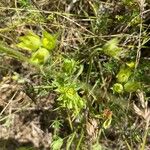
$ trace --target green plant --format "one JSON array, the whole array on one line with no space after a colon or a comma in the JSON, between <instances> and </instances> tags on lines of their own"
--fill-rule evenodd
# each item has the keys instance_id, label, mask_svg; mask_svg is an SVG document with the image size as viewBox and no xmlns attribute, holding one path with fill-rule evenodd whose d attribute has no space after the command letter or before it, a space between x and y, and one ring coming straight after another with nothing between
<instances>
[{"instance_id":1,"label":"green plant","mask_svg":"<svg viewBox=\"0 0 150 150\"><path fill-rule=\"evenodd\" d=\"M121 48L117 46L119 42L120 41L116 38L115 38L113 39L112 39L106 43L103 47L103 52L107 55L116 59L120 59L118 58L120 57L122 52L122 48Z\"/></svg>"},{"instance_id":2,"label":"green plant","mask_svg":"<svg viewBox=\"0 0 150 150\"><path fill-rule=\"evenodd\" d=\"M44 64L48 59L50 55L48 50L44 48L39 48L36 52L32 53L31 60L32 63L39 64Z\"/></svg>"},{"instance_id":3,"label":"green plant","mask_svg":"<svg viewBox=\"0 0 150 150\"><path fill-rule=\"evenodd\" d=\"M23 49L31 51L35 51L40 48L41 44L40 37L33 33L34 32L29 31L27 35L19 37L20 44L19 42L17 45L18 47Z\"/></svg>"},{"instance_id":4,"label":"green plant","mask_svg":"<svg viewBox=\"0 0 150 150\"><path fill-rule=\"evenodd\" d=\"M61 122L61 120L56 120L58 119L54 120L52 124L51 125L51 126L54 130L54 132L51 145L50 146L51 149L54 150L58 150L62 147L63 143L63 139L60 137L59 136L59 131L62 125Z\"/></svg>"},{"instance_id":5,"label":"green plant","mask_svg":"<svg viewBox=\"0 0 150 150\"><path fill-rule=\"evenodd\" d=\"M19 0L18 2L22 7L26 7L30 6L30 2L27 0Z\"/></svg>"},{"instance_id":6,"label":"green plant","mask_svg":"<svg viewBox=\"0 0 150 150\"><path fill-rule=\"evenodd\" d=\"M0 81L0 97L1 101L0 106L2 110L0 117L0 126L6 118L14 113L21 116L25 114L22 108L22 101L29 98L34 100L34 104L29 100L31 105L25 109L35 109L34 113L38 112L39 122L38 130L43 136L45 132L52 134L52 140L49 148L54 150L65 149L91 149L95 150L108 149L140 149L144 150L148 144L147 141L149 134L149 112L148 108L150 89L150 79L149 46L149 37L148 12L149 2L132 0L110 1L80 1L76 0L72 2L66 1L55 1L41 0L37 3L36 1L20 0L15 2L10 2L8 7L3 6L3 2L0 2L1 8L0 12L2 17L0 27L0 38L3 42L0 46L0 52L5 53L0 55ZM3 101L3 97L6 98L10 91L6 89L6 96L3 96L3 90L12 83L15 90L17 84L22 88L11 94L7 99L10 99L13 93L17 94L12 97L13 101L7 102ZM20 61L27 62L37 67L40 71L27 66L25 62L21 67L8 62L8 56L13 57ZM4 84L5 77L10 76L11 79ZM21 103L17 108L12 105L16 102ZM7 127L11 126L9 118L6 122ZM60 34L51 34L47 32L49 30ZM3 43L7 43L13 46L7 46ZM51 113L54 114L51 119ZM14 38L24 34L18 38ZM18 44L14 43L18 40ZM7 111L8 107L11 110ZM24 94L22 95L22 89Z\"/></svg>"},{"instance_id":7,"label":"green plant","mask_svg":"<svg viewBox=\"0 0 150 150\"><path fill-rule=\"evenodd\" d=\"M81 87L80 87L78 82L75 80L73 81L74 76L75 76L74 74L77 69L77 62L76 62L72 59L65 59L64 57L63 62L62 68L61 70L58 74L53 83L53 85L56 89L55 91L57 92L59 96L58 99L59 103L62 108L65 108L71 112L73 118L76 118L80 113L81 115L81 110L85 108L86 104L85 100L79 96L78 91Z\"/></svg>"},{"instance_id":8,"label":"green plant","mask_svg":"<svg viewBox=\"0 0 150 150\"><path fill-rule=\"evenodd\" d=\"M34 33L30 31L29 31L27 35L19 37L20 44L19 42L17 45L18 47L23 49L31 51L32 54L30 59L33 64L37 64L41 65L47 62L48 59L50 55L52 50L56 47L56 36L54 36L45 31L43 31L43 36L41 40L40 37Z\"/></svg>"},{"instance_id":9,"label":"green plant","mask_svg":"<svg viewBox=\"0 0 150 150\"><path fill-rule=\"evenodd\" d=\"M51 145L51 149L54 150L60 150L63 144L63 139L59 137L55 137L55 139L54 137Z\"/></svg>"},{"instance_id":10,"label":"green plant","mask_svg":"<svg viewBox=\"0 0 150 150\"><path fill-rule=\"evenodd\" d=\"M56 92L59 92L57 93L61 95L59 96L58 100L60 103L61 107L66 108L72 112L73 116L73 117L77 117L80 113L81 115L81 111L84 107L85 109L86 104L85 106L85 100L78 95L77 91L78 89L74 83L70 84L71 83L65 84L63 85L65 86L60 85L59 84L56 90Z\"/></svg>"},{"instance_id":11,"label":"green plant","mask_svg":"<svg viewBox=\"0 0 150 150\"><path fill-rule=\"evenodd\" d=\"M7 54L7 55L17 59L21 61L27 62L30 63L30 59L23 54L23 53L16 50L7 46L5 45L7 44L1 43L0 44L0 52Z\"/></svg>"},{"instance_id":12,"label":"green plant","mask_svg":"<svg viewBox=\"0 0 150 150\"><path fill-rule=\"evenodd\" d=\"M123 92L123 88L122 84L118 83L115 83L113 86L113 92L122 93Z\"/></svg>"},{"instance_id":13,"label":"green plant","mask_svg":"<svg viewBox=\"0 0 150 150\"><path fill-rule=\"evenodd\" d=\"M117 75L116 76L118 82L122 83L127 82L132 73L132 70L128 67L121 66L121 67Z\"/></svg>"},{"instance_id":14,"label":"green plant","mask_svg":"<svg viewBox=\"0 0 150 150\"><path fill-rule=\"evenodd\" d=\"M23 53L8 47L2 43L0 43L0 51L7 54L8 55L12 57L14 57L18 59L19 60L33 64L38 65L42 65L46 63L50 56L52 49L54 49L56 45L56 37L52 35L45 31L43 31L43 35L44 41L48 41L46 43L44 42L43 44L43 38L41 42L41 40L39 36L34 33L30 31L29 31L27 35L19 37L19 41L20 41L17 45L18 47L23 49L25 50L29 50L31 52L31 56L30 58L26 57Z\"/></svg>"},{"instance_id":15,"label":"green plant","mask_svg":"<svg viewBox=\"0 0 150 150\"><path fill-rule=\"evenodd\" d=\"M43 31L42 44L43 47L50 51L54 49L56 46L56 35L52 35L45 31Z\"/></svg>"},{"instance_id":16,"label":"green plant","mask_svg":"<svg viewBox=\"0 0 150 150\"><path fill-rule=\"evenodd\" d=\"M139 89L141 89L141 84L139 82L133 81L128 81L124 86L124 90L127 92L134 92L138 90Z\"/></svg>"}]
</instances>

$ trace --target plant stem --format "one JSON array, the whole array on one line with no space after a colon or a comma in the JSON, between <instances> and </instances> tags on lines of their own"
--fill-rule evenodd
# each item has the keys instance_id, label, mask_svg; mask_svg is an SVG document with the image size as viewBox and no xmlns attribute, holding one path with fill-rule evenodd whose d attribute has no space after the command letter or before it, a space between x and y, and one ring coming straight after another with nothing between
<instances>
[{"instance_id":1,"label":"plant stem","mask_svg":"<svg viewBox=\"0 0 150 150\"><path fill-rule=\"evenodd\" d=\"M148 133L149 121L150 121L149 119L146 123L145 131L143 139L143 144L142 142L141 150L145 150L146 141Z\"/></svg>"},{"instance_id":2,"label":"plant stem","mask_svg":"<svg viewBox=\"0 0 150 150\"><path fill-rule=\"evenodd\" d=\"M10 56L16 58L21 61L30 62L29 57L28 59L25 55L24 57L24 54L11 48L6 47L6 46L1 43L0 44L0 52L5 53Z\"/></svg>"},{"instance_id":3,"label":"plant stem","mask_svg":"<svg viewBox=\"0 0 150 150\"><path fill-rule=\"evenodd\" d=\"M17 51L12 48L6 46L0 42L0 52L5 53L9 56L15 58L20 61L26 62L32 65L38 69L40 69L38 65L34 64L29 60L31 59L27 57L21 52Z\"/></svg>"},{"instance_id":4,"label":"plant stem","mask_svg":"<svg viewBox=\"0 0 150 150\"><path fill-rule=\"evenodd\" d=\"M82 128L81 135L81 136L77 145L77 146L76 150L80 150L80 146L84 135L83 130Z\"/></svg>"}]
</instances>

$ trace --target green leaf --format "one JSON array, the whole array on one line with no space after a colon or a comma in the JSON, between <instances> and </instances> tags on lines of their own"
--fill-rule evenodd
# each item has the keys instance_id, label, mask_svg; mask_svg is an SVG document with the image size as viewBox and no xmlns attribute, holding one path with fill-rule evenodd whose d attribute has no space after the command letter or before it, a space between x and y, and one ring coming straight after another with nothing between
<instances>
[{"instance_id":1,"label":"green leaf","mask_svg":"<svg viewBox=\"0 0 150 150\"><path fill-rule=\"evenodd\" d=\"M70 135L67 141L66 148L66 150L70 150L71 148L71 144L72 144L76 134L76 132L74 132L74 133Z\"/></svg>"},{"instance_id":2,"label":"green leaf","mask_svg":"<svg viewBox=\"0 0 150 150\"><path fill-rule=\"evenodd\" d=\"M131 61L132 62L127 62L126 64L128 67L133 69L135 66L135 62Z\"/></svg>"},{"instance_id":3,"label":"green leaf","mask_svg":"<svg viewBox=\"0 0 150 150\"><path fill-rule=\"evenodd\" d=\"M56 137L58 138L54 140L51 145L52 150L60 150L63 144L63 139L59 137Z\"/></svg>"},{"instance_id":4,"label":"green leaf","mask_svg":"<svg viewBox=\"0 0 150 150\"><path fill-rule=\"evenodd\" d=\"M86 104L85 100L80 97L77 92L77 90L75 86L75 85L72 84L72 86L69 82L69 84L65 84L63 87L62 85L58 86L58 87L55 91L59 93L57 94L60 94L59 98L57 99L60 103L62 108L63 107L66 108L72 111L73 114L76 118L77 114L78 116L80 112L84 107L85 109Z\"/></svg>"},{"instance_id":5,"label":"green leaf","mask_svg":"<svg viewBox=\"0 0 150 150\"><path fill-rule=\"evenodd\" d=\"M119 42L117 38L115 38L111 40L106 43L103 47L103 52L107 55L116 59L119 59L120 54L121 56L122 48L120 48L117 46Z\"/></svg>"},{"instance_id":6,"label":"green leaf","mask_svg":"<svg viewBox=\"0 0 150 150\"><path fill-rule=\"evenodd\" d=\"M125 91L128 92L135 92L139 89L141 88L141 84L139 82L133 81L128 81L124 86Z\"/></svg>"},{"instance_id":7,"label":"green leaf","mask_svg":"<svg viewBox=\"0 0 150 150\"><path fill-rule=\"evenodd\" d=\"M54 36L49 33L45 31L43 31L42 45L42 46L50 51L53 50L56 46L56 36Z\"/></svg>"},{"instance_id":8,"label":"green leaf","mask_svg":"<svg viewBox=\"0 0 150 150\"><path fill-rule=\"evenodd\" d=\"M37 49L39 50L37 51L33 53L32 52L31 62L37 64L43 64L48 60L49 56L49 51L48 50L44 48L39 48L41 49Z\"/></svg>"},{"instance_id":9,"label":"green leaf","mask_svg":"<svg viewBox=\"0 0 150 150\"><path fill-rule=\"evenodd\" d=\"M62 68L65 73L70 74L74 72L76 68L76 62L72 59L64 59L64 61L63 68Z\"/></svg>"},{"instance_id":10,"label":"green leaf","mask_svg":"<svg viewBox=\"0 0 150 150\"><path fill-rule=\"evenodd\" d=\"M111 124L112 118L109 118L106 120L105 121L103 124L103 128L105 129L109 128Z\"/></svg>"},{"instance_id":11,"label":"green leaf","mask_svg":"<svg viewBox=\"0 0 150 150\"><path fill-rule=\"evenodd\" d=\"M20 43L17 44L18 47L24 49L32 51L36 51L41 45L41 41L39 36L38 36L32 32L29 32L27 35L23 36L22 35L19 39Z\"/></svg>"},{"instance_id":12,"label":"green leaf","mask_svg":"<svg viewBox=\"0 0 150 150\"><path fill-rule=\"evenodd\" d=\"M23 7L26 7L30 6L30 1L28 0L18 0L19 5Z\"/></svg>"},{"instance_id":13,"label":"green leaf","mask_svg":"<svg viewBox=\"0 0 150 150\"><path fill-rule=\"evenodd\" d=\"M123 87L122 84L118 83L115 83L113 87L113 92L120 93L124 92L123 91Z\"/></svg>"}]
</instances>

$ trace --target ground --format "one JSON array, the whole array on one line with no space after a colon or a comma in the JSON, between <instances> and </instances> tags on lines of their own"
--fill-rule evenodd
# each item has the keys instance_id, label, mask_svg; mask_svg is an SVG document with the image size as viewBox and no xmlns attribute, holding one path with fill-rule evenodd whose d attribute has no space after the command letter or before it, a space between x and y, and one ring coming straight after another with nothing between
<instances>
[{"instance_id":1,"label":"ground","mask_svg":"<svg viewBox=\"0 0 150 150\"><path fill-rule=\"evenodd\" d=\"M61 149L86 150L149 150L150 148L150 77L150 47L150 38L149 34L150 28L150 2L145 0L72 0L13 0L1 0L0 3L0 150L57 150Z\"/></svg>"}]
</instances>

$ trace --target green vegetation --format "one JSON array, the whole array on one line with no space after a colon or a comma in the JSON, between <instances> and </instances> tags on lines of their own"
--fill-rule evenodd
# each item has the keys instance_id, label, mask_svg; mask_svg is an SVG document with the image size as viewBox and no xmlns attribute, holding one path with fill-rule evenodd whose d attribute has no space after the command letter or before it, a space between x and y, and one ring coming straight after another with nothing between
<instances>
[{"instance_id":1,"label":"green vegetation","mask_svg":"<svg viewBox=\"0 0 150 150\"><path fill-rule=\"evenodd\" d=\"M96 1L98 0L76 1L61 1L57 0L53 1L42 0L38 1L19 0L10 2L8 7L5 3L0 2L0 88L0 99L3 99L0 103L0 128L7 131L13 130L12 136L5 135L0 136L0 140L11 138L19 142L15 145L15 149L48 149L57 150L61 149L72 150L108 150L112 149L121 150L146 150L150 149L150 82L150 37L149 33L150 29L149 21L150 9L150 2L144 0ZM0 141L0 145L4 150L11 147L11 143L2 145ZM13 124L18 116L20 116L19 123L14 126ZM23 134L28 129L29 134ZM24 93L19 96L18 91ZM10 93L10 86L14 87L12 88Z\"/></svg>"}]
</instances>

